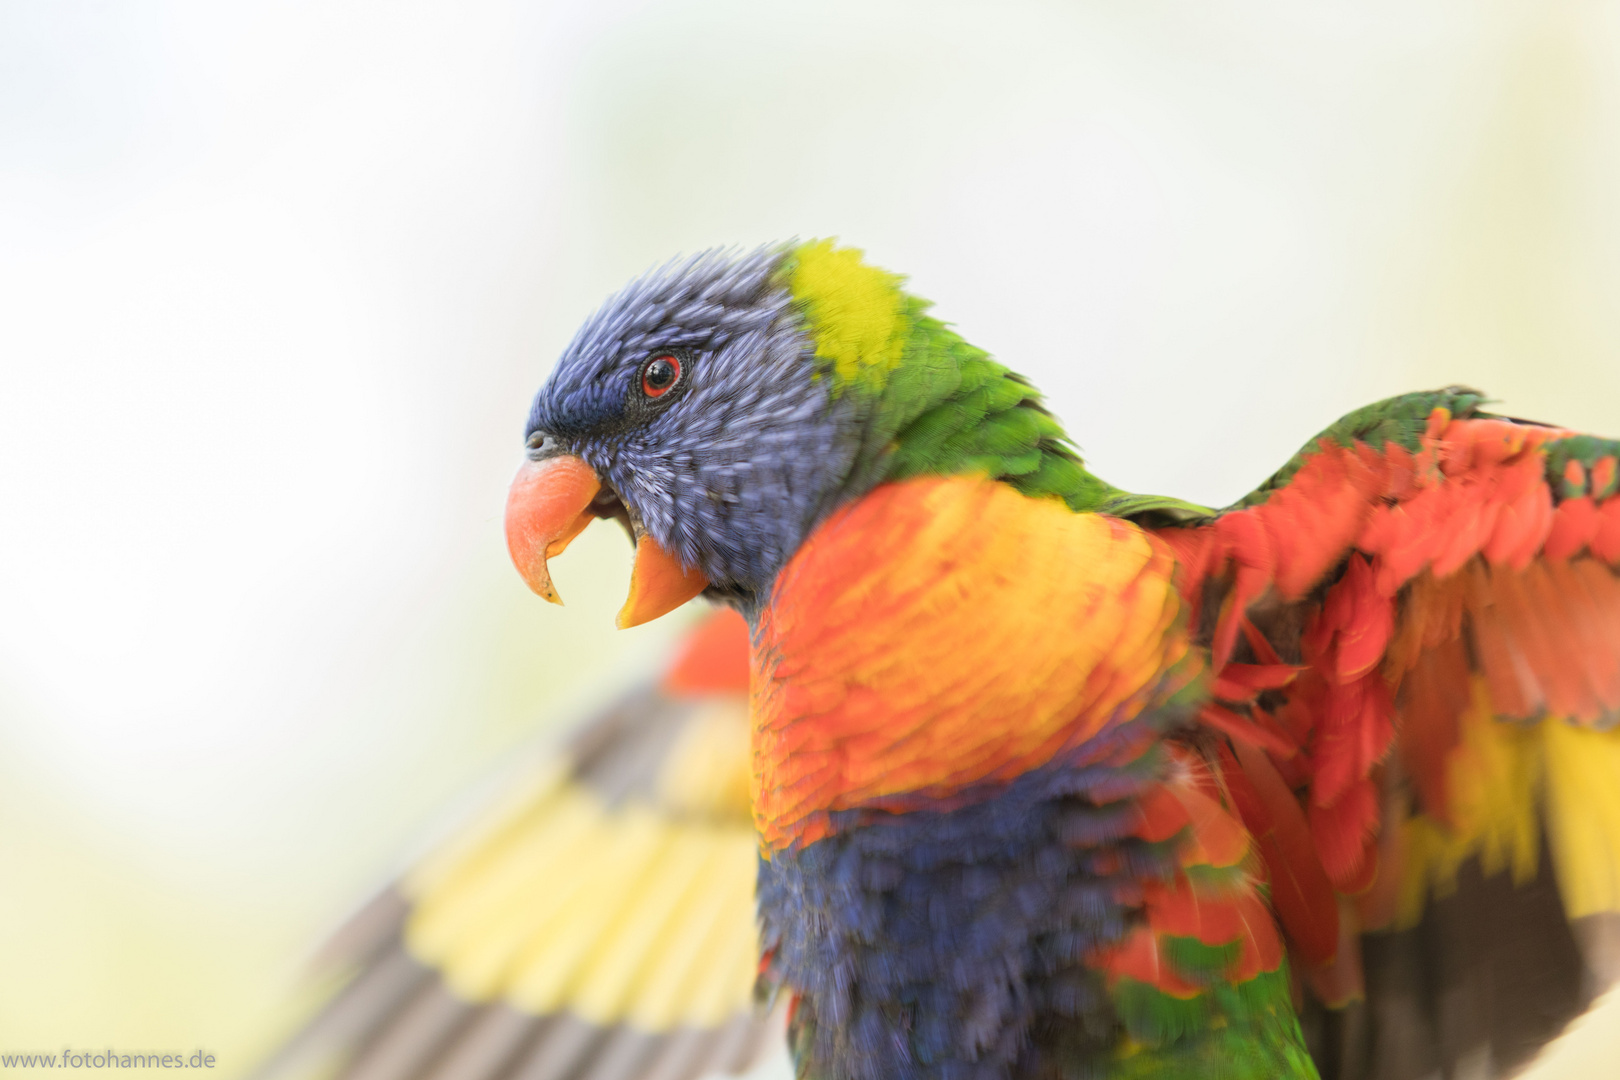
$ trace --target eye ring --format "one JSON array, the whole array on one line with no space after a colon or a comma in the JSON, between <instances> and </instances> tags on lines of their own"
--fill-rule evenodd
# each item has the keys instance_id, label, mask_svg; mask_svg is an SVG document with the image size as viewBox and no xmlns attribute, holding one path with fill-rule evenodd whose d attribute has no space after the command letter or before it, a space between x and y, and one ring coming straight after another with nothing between
<instances>
[{"instance_id":1,"label":"eye ring","mask_svg":"<svg viewBox=\"0 0 1620 1080\"><path fill-rule=\"evenodd\" d=\"M668 353L660 353L649 359L643 366L641 372L641 388L644 395L652 400L665 396L679 383L682 375L682 365L679 357Z\"/></svg>"}]
</instances>

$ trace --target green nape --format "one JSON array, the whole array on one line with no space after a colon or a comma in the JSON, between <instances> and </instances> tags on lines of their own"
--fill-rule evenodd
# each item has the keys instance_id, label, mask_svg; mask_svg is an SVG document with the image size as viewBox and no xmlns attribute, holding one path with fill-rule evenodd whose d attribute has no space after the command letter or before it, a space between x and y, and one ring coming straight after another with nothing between
<instances>
[{"instance_id":1,"label":"green nape","mask_svg":"<svg viewBox=\"0 0 1620 1080\"><path fill-rule=\"evenodd\" d=\"M1044 406L1039 392L1025 379L966 342L943 322L925 315L929 302L909 296L904 310L911 326L901 362L889 373L881 392L879 422L891 438L883 479L982 472L1031 496L1059 498L1076 512L1101 512L1123 517L1159 516L1178 521L1211 516L1211 510L1177 499L1123 492L1090 473L1060 422Z\"/></svg>"},{"instance_id":2,"label":"green nape","mask_svg":"<svg viewBox=\"0 0 1620 1080\"><path fill-rule=\"evenodd\" d=\"M1076 511L1093 511L1119 492L1086 470L1059 421L1042 406L1040 396L1030 384L963 339L943 323L926 315L927 301L907 297L906 312L910 326L901 363L890 372L881 391L876 423L889 438L882 479L895 480L920 475L946 475L978 472L1006 482L1030 496L1057 496Z\"/></svg>"},{"instance_id":3,"label":"green nape","mask_svg":"<svg viewBox=\"0 0 1620 1080\"><path fill-rule=\"evenodd\" d=\"M818 239L793 248L784 259L782 273L814 336L819 377L829 380L834 396L859 395L872 401L852 489L861 491L882 482L922 475L986 474L1032 496L1058 497L1076 512L1103 512L1123 517L1156 517L1179 521L1209 516L1213 511L1181 500L1121 492L1089 472L1059 421L1046 410L1033 386L928 314L930 302L904 293L902 278L862 262L861 251Z\"/></svg>"},{"instance_id":4,"label":"green nape","mask_svg":"<svg viewBox=\"0 0 1620 1080\"><path fill-rule=\"evenodd\" d=\"M1306 1049L1292 1004L1287 967L1255 976L1237 986L1211 979L1202 993L1187 999L1169 996L1153 986L1123 978L1110 992L1127 1036L1105 1070L1109 1080L1164 1080L1187 1077L1219 1077L1225 1080L1316 1080L1318 1073ZM1172 942L1179 969L1190 975L1215 969L1225 953L1190 940Z\"/></svg>"}]
</instances>

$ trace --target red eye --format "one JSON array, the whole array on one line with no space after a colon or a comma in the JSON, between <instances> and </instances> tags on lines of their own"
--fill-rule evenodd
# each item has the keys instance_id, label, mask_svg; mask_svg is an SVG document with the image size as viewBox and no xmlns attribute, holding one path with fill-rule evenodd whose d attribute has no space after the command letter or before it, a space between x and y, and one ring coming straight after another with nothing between
<instances>
[{"instance_id":1,"label":"red eye","mask_svg":"<svg viewBox=\"0 0 1620 1080\"><path fill-rule=\"evenodd\" d=\"M679 380L681 368L679 359L673 355L663 354L653 358L644 366L642 374L642 389L649 398L661 397L671 389Z\"/></svg>"}]
</instances>

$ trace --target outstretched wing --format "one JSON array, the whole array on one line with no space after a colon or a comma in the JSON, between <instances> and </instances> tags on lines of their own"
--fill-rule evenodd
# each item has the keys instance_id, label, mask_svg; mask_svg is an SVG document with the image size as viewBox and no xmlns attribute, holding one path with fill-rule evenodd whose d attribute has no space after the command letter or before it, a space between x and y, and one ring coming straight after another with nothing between
<instances>
[{"instance_id":1,"label":"outstretched wing","mask_svg":"<svg viewBox=\"0 0 1620 1080\"><path fill-rule=\"evenodd\" d=\"M1213 659L1215 701L1201 713L1206 732L1214 729L1230 792L1266 859L1273 903L1307 985L1337 1012L1305 1017L1326 1076L1413 1077L1483 1059L1505 1069L1555 1034L1616 974L1620 896L1620 482L1620 443L1483 413L1477 392L1451 389L1391 399L1344 417L1245 501L1210 518L1158 525L1182 564L1181 588Z\"/></svg>"},{"instance_id":2,"label":"outstretched wing","mask_svg":"<svg viewBox=\"0 0 1620 1080\"><path fill-rule=\"evenodd\" d=\"M357 1080L478 1080L488 1077L690 1080L708 1073L742 1071L783 1026L760 1011L752 997L759 952L754 899L758 852L748 805L747 636L741 617L725 611L699 626L662 682L631 693L582 727L562 749L520 777L495 804L366 906L334 938L326 954L354 971L344 988L259 1073L265 1079L305 1074L312 1064L338 1062L341 1076Z\"/></svg>"}]
</instances>

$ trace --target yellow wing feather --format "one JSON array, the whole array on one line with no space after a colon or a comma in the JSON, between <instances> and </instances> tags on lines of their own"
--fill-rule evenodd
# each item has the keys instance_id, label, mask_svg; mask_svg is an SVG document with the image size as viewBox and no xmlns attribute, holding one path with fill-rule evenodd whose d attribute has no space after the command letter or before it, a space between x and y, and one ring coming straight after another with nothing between
<instances>
[{"instance_id":1,"label":"yellow wing feather","mask_svg":"<svg viewBox=\"0 0 1620 1080\"><path fill-rule=\"evenodd\" d=\"M712 677L727 664L745 672L741 622L735 629L717 637L714 623L694 636L698 649L675 666L689 680L632 692L584 727L567 748L529 767L489 806L365 908L336 939L349 943L332 956L356 962L354 978L258 1073L258 1080L288 1080L345 1060L341 1075L378 1080L413 1080L422 1061L436 1061L459 1080L543 1072L623 1080L636 1068L649 1068L663 1080L695 1080L708 1073L746 1069L780 1026L753 1001L759 946L754 897L758 850L748 804L750 755L744 686Z\"/></svg>"},{"instance_id":2,"label":"yellow wing feather","mask_svg":"<svg viewBox=\"0 0 1620 1080\"><path fill-rule=\"evenodd\" d=\"M1468 859L1477 858L1486 877L1510 870L1516 883L1529 882L1537 873L1543 823L1566 914L1571 919L1620 911L1620 729L1599 730L1555 716L1528 724L1499 720L1484 678L1473 677L1471 704L1459 718L1460 741L1448 760L1452 821L1449 826L1420 813L1404 822L1405 862L1397 926L1410 928L1420 920L1429 894L1447 895L1455 889L1459 870Z\"/></svg>"},{"instance_id":3,"label":"yellow wing feather","mask_svg":"<svg viewBox=\"0 0 1620 1080\"><path fill-rule=\"evenodd\" d=\"M757 848L748 814L747 717L739 701L716 702L692 715L665 755L649 796L612 805L582 780L543 778L527 786L524 800L504 803L471 830L478 840L457 839L448 853L430 858L409 882L416 905L404 938L411 955L435 969L458 995L473 1001L504 1000L528 1014L567 1011L600 1026L628 1021L648 1033L715 1023L751 1007L758 946L752 900Z\"/></svg>"},{"instance_id":4,"label":"yellow wing feather","mask_svg":"<svg viewBox=\"0 0 1620 1080\"><path fill-rule=\"evenodd\" d=\"M1620 911L1620 729L1601 731L1560 722L1545 722L1541 725L1547 777L1547 818L1561 895L1571 918Z\"/></svg>"}]
</instances>

